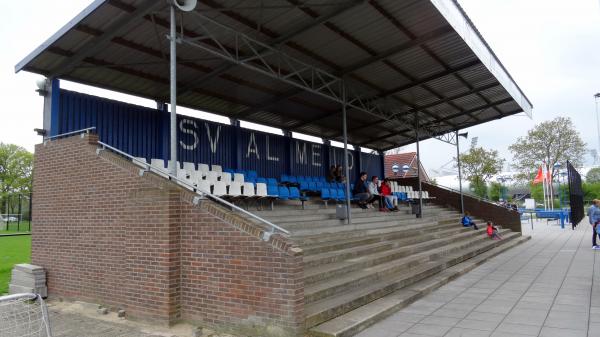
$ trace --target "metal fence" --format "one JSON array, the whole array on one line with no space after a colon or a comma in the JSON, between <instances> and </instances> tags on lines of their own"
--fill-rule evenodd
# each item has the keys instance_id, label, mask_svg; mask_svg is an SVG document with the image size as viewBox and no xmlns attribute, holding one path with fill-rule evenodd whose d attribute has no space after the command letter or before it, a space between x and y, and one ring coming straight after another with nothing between
<instances>
[{"instance_id":1,"label":"metal fence","mask_svg":"<svg viewBox=\"0 0 600 337\"><path fill-rule=\"evenodd\" d=\"M25 194L18 193L20 194L11 194L0 196L0 231L23 232L27 232L31 230L31 216L32 212L31 193Z\"/></svg>"},{"instance_id":2,"label":"metal fence","mask_svg":"<svg viewBox=\"0 0 600 337\"><path fill-rule=\"evenodd\" d=\"M571 220L572 226L574 229L585 216L584 204L583 199L584 195L582 185L581 176L572 165L568 160L567 163L568 179L569 189L569 193L571 213Z\"/></svg>"}]
</instances>

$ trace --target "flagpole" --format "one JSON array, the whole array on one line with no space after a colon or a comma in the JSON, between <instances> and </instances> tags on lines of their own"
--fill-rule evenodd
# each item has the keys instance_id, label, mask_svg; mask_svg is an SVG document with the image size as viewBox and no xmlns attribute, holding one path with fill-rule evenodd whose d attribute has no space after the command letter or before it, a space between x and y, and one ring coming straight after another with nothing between
<instances>
[{"instance_id":1,"label":"flagpole","mask_svg":"<svg viewBox=\"0 0 600 337\"><path fill-rule=\"evenodd\" d=\"M544 170L545 166L545 164L543 161L542 166L542 182L543 186L544 204L544 210L547 210L547 203L546 186L546 182Z\"/></svg>"}]
</instances>

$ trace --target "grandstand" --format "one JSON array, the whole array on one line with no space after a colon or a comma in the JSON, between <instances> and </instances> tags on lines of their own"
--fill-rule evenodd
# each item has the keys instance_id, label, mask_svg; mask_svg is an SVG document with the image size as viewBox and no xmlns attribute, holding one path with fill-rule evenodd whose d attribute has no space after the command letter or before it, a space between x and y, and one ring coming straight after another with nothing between
<instances>
[{"instance_id":1,"label":"grandstand","mask_svg":"<svg viewBox=\"0 0 600 337\"><path fill-rule=\"evenodd\" d=\"M532 106L455 0L270 2L258 6L223 0L205 0L190 8L191 1L168 2L145 0L97 0L16 66L16 71L31 71L48 77L40 93L44 95L43 143L36 146L32 219L32 263L46 267L49 296L99 302L111 308L125 308L129 316L171 324L183 320L251 336L351 336L493 256L528 239L521 236L519 218L509 210L466 198L465 206L480 222L489 218L501 226L505 241L491 241L483 233L460 226L456 192L421 182L420 175L390 186L400 201L400 211L391 213L359 208L353 203L352 187L361 172L384 178L383 151L432 137L449 143L457 130L522 112L530 114ZM60 78L153 99L158 107L153 109L61 89ZM175 114L178 105L230 117L229 125ZM279 128L283 136L239 127L241 120ZM342 165L345 181L327 181L330 166ZM175 31L178 43L167 54L165 35ZM293 131L318 137L322 143L293 138ZM426 201L415 215L413 203ZM354 146L334 147L332 140ZM178 24L170 31L172 18Z\"/></svg>"}]
</instances>

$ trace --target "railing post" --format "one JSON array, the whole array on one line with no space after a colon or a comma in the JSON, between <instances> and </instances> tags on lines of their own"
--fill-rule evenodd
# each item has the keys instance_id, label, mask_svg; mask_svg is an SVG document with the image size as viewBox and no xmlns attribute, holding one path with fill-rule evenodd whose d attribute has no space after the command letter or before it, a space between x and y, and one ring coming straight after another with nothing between
<instances>
[{"instance_id":1,"label":"railing post","mask_svg":"<svg viewBox=\"0 0 600 337\"><path fill-rule=\"evenodd\" d=\"M347 120L346 97L346 89L343 83L342 86L342 96L343 104L342 108L343 116L343 129L344 151L344 166L346 179L345 186L346 197L347 217L347 221L348 225L352 225L351 214L350 187L350 181L348 162L348 154L347 131Z\"/></svg>"},{"instance_id":2,"label":"railing post","mask_svg":"<svg viewBox=\"0 0 600 337\"><path fill-rule=\"evenodd\" d=\"M464 207L463 193L462 186L462 180L461 169L460 156L459 143L459 139L458 130L456 130L455 133L456 142L457 158L458 173L459 185L460 203L461 209L461 213L463 216L465 212Z\"/></svg>"}]
</instances>

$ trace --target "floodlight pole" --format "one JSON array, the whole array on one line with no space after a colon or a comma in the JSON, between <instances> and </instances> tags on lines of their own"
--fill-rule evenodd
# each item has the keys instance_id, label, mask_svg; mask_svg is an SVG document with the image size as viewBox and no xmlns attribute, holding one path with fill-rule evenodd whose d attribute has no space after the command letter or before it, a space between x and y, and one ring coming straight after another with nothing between
<instances>
[{"instance_id":1,"label":"floodlight pole","mask_svg":"<svg viewBox=\"0 0 600 337\"><path fill-rule=\"evenodd\" d=\"M342 107L343 121L343 130L344 152L344 164L346 180L345 185L346 199L347 217L347 221L348 225L352 225L351 217L350 188L348 158L347 130L346 91L344 84L341 88L342 92L342 97L343 103Z\"/></svg>"},{"instance_id":2,"label":"floodlight pole","mask_svg":"<svg viewBox=\"0 0 600 337\"><path fill-rule=\"evenodd\" d=\"M419 210L417 216L418 218L422 218L423 210L422 211L423 206L422 197L422 183L421 174L420 153L420 149L419 142L420 144L419 130L419 126L418 111L415 111L415 134L416 138L417 160L417 174L418 178Z\"/></svg>"},{"instance_id":3,"label":"floodlight pole","mask_svg":"<svg viewBox=\"0 0 600 337\"><path fill-rule=\"evenodd\" d=\"M171 107L170 120L170 149L171 153L170 156L169 171L173 176L177 176L177 126L176 128L177 121L176 108L177 104L176 99L177 99L176 72L176 27L176 18L175 7L172 3L170 6L170 103Z\"/></svg>"},{"instance_id":4,"label":"floodlight pole","mask_svg":"<svg viewBox=\"0 0 600 337\"><path fill-rule=\"evenodd\" d=\"M600 121L598 107L598 101L600 98L600 93L596 93L594 96L595 100L595 108L596 112L597 128L598 144L599 146L598 150L600 153Z\"/></svg>"},{"instance_id":5,"label":"floodlight pole","mask_svg":"<svg viewBox=\"0 0 600 337\"><path fill-rule=\"evenodd\" d=\"M458 173L459 187L460 201L461 209L461 213L463 216L465 212L464 207L464 202L462 186L461 164L460 160L459 137L458 130L456 130L455 133L456 143L457 159Z\"/></svg>"}]
</instances>

